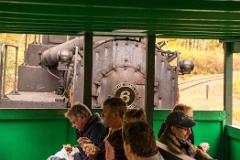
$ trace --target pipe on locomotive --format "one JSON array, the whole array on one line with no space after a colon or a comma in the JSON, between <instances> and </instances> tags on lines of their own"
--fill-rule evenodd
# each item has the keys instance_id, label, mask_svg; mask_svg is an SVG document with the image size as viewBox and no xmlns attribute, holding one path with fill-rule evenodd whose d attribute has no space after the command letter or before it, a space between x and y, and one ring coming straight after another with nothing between
<instances>
[{"instance_id":1,"label":"pipe on locomotive","mask_svg":"<svg viewBox=\"0 0 240 160\"><path fill-rule=\"evenodd\" d=\"M83 37L78 37L71 40L67 41L63 43L53 47L46 50L41 54L40 63L43 66L52 67L57 66L58 62L67 62L71 61L74 51L74 50L76 46L80 49L84 48L83 47Z\"/></svg>"},{"instance_id":2,"label":"pipe on locomotive","mask_svg":"<svg viewBox=\"0 0 240 160\"><path fill-rule=\"evenodd\" d=\"M76 45L81 51L83 49L84 41L84 37L77 37L71 40L68 40L65 42L61 44L55 46L44 51L41 55L40 60L40 64L43 66L52 67L57 66L58 62L67 62L71 61L74 51L75 53L75 49ZM106 37L100 36L102 37L94 37L94 43L92 44L97 45L102 43L105 41L107 41L113 39L113 37Z\"/></svg>"}]
</instances>

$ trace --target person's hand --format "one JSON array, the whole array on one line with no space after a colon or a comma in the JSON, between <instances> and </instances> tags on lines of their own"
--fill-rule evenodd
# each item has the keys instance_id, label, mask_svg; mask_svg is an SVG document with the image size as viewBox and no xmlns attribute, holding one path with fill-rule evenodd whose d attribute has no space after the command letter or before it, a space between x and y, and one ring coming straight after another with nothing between
<instances>
[{"instance_id":1,"label":"person's hand","mask_svg":"<svg viewBox=\"0 0 240 160\"><path fill-rule=\"evenodd\" d=\"M64 149L69 153L73 152L72 151L72 146L69 144L65 144L64 146L63 144Z\"/></svg>"},{"instance_id":2,"label":"person's hand","mask_svg":"<svg viewBox=\"0 0 240 160\"><path fill-rule=\"evenodd\" d=\"M202 143L198 145L203 149L203 151L207 152L208 151L210 147L209 143L205 142Z\"/></svg>"},{"instance_id":3,"label":"person's hand","mask_svg":"<svg viewBox=\"0 0 240 160\"><path fill-rule=\"evenodd\" d=\"M82 148L82 145L89 143L92 143L90 139L86 137L80 137L77 141Z\"/></svg>"},{"instance_id":4,"label":"person's hand","mask_svg":"<svg viewBox=\"0 0 240 160\"><path fill-rule=\"evenodd\" d=\"M99 148L92 143L86 143L82 145L82 149L87 156L90 157L95 157L96 156L98 151L99 151Z\"/></svg>"},{"instance_id":5,"label":"person's hand","mask_svg":"<svg viewBox=\"0 0 240 160\"><path fill-rule=\"evenodd\" d=\"M80 137L77 141L84 152L88 157L95 157L100 149L88 138L86 137Z\"/></svg>"}]
</instances>

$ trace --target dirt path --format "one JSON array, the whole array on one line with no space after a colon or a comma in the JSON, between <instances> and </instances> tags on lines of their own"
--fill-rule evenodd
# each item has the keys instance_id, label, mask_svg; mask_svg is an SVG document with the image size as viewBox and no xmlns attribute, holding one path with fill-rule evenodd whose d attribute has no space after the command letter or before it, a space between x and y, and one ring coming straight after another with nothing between
<instances>
[{"instance_id":1,"label":"dirt path","mask_svg":"<svg viewBox=\"0 0 240 160\"><path fill-rule=\"evenodd\" d=\"M223 110L223 79L219 79L217 80L216 80L197 85L193 87L189 88L185 90L182 90L182 88L187 86L181 85L179 85L180 97L180 103L188 104L188 105L192 106L194 110ZM240 126L240 97L236 95L233 94L233 124L238 124L236 125ZM192 79L193 80L197 78L204 78L204 76L199 76L201 77L193 77L190 79L188 79L188 81ZM240 78L240 77L236 77L239 78Z\"/></svg>"}]
</instances>

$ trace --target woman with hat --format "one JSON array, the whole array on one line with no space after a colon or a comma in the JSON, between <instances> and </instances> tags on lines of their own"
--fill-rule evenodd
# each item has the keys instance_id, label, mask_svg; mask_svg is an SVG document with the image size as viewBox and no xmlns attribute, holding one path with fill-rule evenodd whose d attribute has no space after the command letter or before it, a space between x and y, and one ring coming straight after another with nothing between
<instances>
[{"instance_id":1,"label":"woman with hat","mask_svg":"<svg viewBox=\"0 0 240 160\"><path fill-rule=\"evenodd\" d=\"M169 149L176 153L181 153L200 160L211 160L214 158L211 158L208 154L204 152L200 149L192 144L188 139L190 134L191 134L191 128L197 123L189 117L184 113L180 111L174 111L169 114L165 122L166 122L166 128L161 136L159 140L163 143L167 145Z\"/></svg>"}]
</instances>

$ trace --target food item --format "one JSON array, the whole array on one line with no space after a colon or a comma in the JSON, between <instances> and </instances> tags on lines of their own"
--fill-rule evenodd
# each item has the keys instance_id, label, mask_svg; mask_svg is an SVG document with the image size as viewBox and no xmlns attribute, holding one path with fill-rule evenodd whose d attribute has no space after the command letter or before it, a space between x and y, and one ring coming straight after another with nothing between
<instances>
[{"instance_id":1,"label":"food item","mask_svg":"<svg viewBox=\"0 0 240 160\"><path fill-rule=\"evenodd\" d=\"M199 145L203 150L203 151L207 152L209 150L210 146L207 142L204 142Z\"/></svg>"},{"instance_id":2,"label":"food item","mask_svg":"<svg viewBox=\"0 0 240 160\"><path fill-rule=\"evenodd\" d=\"M65 144L64 146L63 144L64 149L69 153L73 152L72 151L72 146L69 144Z\"/></svg>"},{"instance_id":3,"label":"food item","mask_svg":"<svg viewBox=\"0 0 240 160\"><path fill-rule=\"evenodd\" d=\"M94 144L93 143L89 138L85 137L80 137L77 141L82 149L88 157L93 157L97 156L98 152L100 149Z\"/></svg>"},{"instance_id":4,"label":"food item","mask_svg":"<svg viewBox=\"0 0 240 160\"><path fill-rule=\"evenodd\" d=\"M82 145L82 148L86 155L91 157L95 157L100 149L98 147L91 143L86 143Z\"/></svg>"},{"instance_id":5,"label":"food item","mask_svg":"<svg viewBox=\"0 0 240 160\"><path fill-rule=\"evenodd\" d=\"M81 137L77 140L80 146L82 146L84 144L88 143L92 143L91 140L86 137Z\"/></svg>"}]
</instances>

